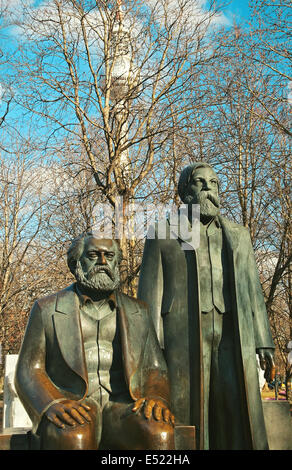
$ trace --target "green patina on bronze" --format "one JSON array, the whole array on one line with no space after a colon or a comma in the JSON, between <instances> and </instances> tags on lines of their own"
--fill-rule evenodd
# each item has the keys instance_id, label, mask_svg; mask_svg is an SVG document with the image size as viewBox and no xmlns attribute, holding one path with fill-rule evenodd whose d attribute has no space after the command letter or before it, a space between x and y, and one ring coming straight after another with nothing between
<instances>
[{"instance_id":1,"label":"green patina on bronze","mask_svg":"<svg viewBox=\"0 0 292 470\"><path fill-rule=\"evenodd\" d=\"M90 234L86 234L74 241L68 251L68 266L78 281L63 290L35 302L31 312L19 356L16 373L16 389L33 423L33 448L45 450L76 450L113 449L121 450L164 449L174 449L174 439L173 416L169 409L169 385L166 366L146 304L120 292L118 269L121 258L117 245L113 240L97 239Z\"/></svg>"},{"instance_id":2,"label":"green patina on bronze","mask_svg":"<svg viewBox=\"0 0 292 470\"><path fill-rule=\"evenodd\" d=\"M273 357L274 347L252 246L248 229L236 224L221 216L219 210L219 185L217 175L209 165L198 163L184 169L179 180L179 193L184 203L189 204L189 216L180 213L179 220L191 225L191 204L200 204L200 246L196 248L189 245L189 250L182 249L185 243L190 244L190 240L180 235L176 240L172 235L176 228L168 221L157 222L155 229L155 239L146 239L139 281L138 297L149 304L156 330L168 365L171 388L171 406L178 423L196 426L197 449L268 449L257 371L256 351L265 367L267 376L274 366ZM166 225L167 239L159 239L158 233L164 233L160 225Z\"/></svg>"}]
</instances>

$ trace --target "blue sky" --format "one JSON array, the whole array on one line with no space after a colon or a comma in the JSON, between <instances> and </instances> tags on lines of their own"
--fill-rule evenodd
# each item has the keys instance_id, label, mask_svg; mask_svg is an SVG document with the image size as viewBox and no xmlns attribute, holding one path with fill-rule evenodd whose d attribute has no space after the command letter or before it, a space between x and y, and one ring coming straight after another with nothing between
<instances>
[{"instance_id":1,"label":"blue sky","mask_svg":"<svg viewBox=\"0 0 292 470\"><path fill-rule=\"evenodd\" d=\"M245 17L245 18L249 16L249 1L247 0L230 0L230 4L227 8L228 10L232 10L232 11L236 16L240 16Z\"/></svg>"},{"instance_id":2,"label":"blue sky","mask_svg":"<svg viewBox=\"0 0 292 470\"><path fill-rule=\"evenodd\" d=\"M238 22L243 20L244 21L249 20L250 16L249 0L229 0L229 6L228 4L224 10L225 10L225 14L231 22L233 22L233 18Z\"/></svg>"},{"instance_id":3,"label":"blue sky","mask_svg":"<svg viewBox=\"0 0 292 470\"><path fill-rule=\"evenodd\" d=\"M225 17L229 20L228 22L232 25L233 21L242 22L250 20L249 0L222 0L229 4L224 8L223 13ZM3 37L3 41L0 45L0 48L13 50L14 44L13 38L14 38L15 31L12 29L10 32L10 40L7 42L7 38ZM19 4L20 0L3 0L5 2L6 1L10 8L14 7ZM49 2L51 0L28 0L35 6L45 3ZM3 110L5 103L1 102L2 95L3 91L3 86L2 89L0 87L0 117ZM18 117L17 110L15 107L12 114L10 111L10 117L14 116L13 117L18 120L18 127L21 121ZM201 0L202 4L207 4L209 0ZM26 128L28 124L28 116L24 122ZM0 86L4 80L0 78Z\"/></svg>"}]
</instances>

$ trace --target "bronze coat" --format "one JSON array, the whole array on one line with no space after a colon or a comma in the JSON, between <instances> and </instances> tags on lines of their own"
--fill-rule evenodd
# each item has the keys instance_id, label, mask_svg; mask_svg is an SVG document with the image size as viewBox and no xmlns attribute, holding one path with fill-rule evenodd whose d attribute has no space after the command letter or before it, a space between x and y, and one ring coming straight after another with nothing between
<instances>
[{"instance_id":1,"label":"bronze coat","mask_svg":"<svg viewBox=\"0 0 292 470\"><path fill-rule=\"evenodd\" d=\"M35 432L44 413L54 401L64 398L72 399L81 401L87 395L88 381L79 312L79 300L73 285L55 294L36 301L32 309L20 352L17 366L15 383L17 391L33 423L33 431ZM169 389L166 365L157 339L152 321L147 308L144 303L116 291L115 296L117 307L117 312L120 329L125 379L129 388L129 392L133 400L146 396L154 396L169 402Z\"/></svg>"},{"instance_id":2,"label":"bronze coat","mask_svg":"<svg viewBox=\"0 0 292 470\"><path fill-rule=\"evenodd\" d=\"M171 387L171 407L178 423L196 425L199 436L199 448L203 449L203 402L204 398L203 381L201 324L198 262L195 248L183 251L181 247L183 242L191 243L185 238L170 239L172 227L167 223L167 239L158 239L156 225L155 239L146 239L139 283L138 297L148 303L152 313L155 327L167 362ZM274 348L271 333L249 233L247 229L223 217L219 217L228 252L230 287L232 298L232 314L235 321L234 333L238 346L235 352L238 366L242 376L241 384L247 415L248 430L253 449L264 449L268 447L258 381L258 376L255 353L257 348Z\"/></svg>"}]
</instances>

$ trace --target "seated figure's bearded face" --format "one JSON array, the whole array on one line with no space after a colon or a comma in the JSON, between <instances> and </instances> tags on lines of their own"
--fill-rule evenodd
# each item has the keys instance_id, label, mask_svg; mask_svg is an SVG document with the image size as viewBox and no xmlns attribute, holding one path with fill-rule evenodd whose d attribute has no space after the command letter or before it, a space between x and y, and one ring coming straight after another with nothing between
<instances>
[{"instance_id":1,"label":"seated figure's bearded face","mask_svg":"<svg viewBox=\"0 0 292 470\"><path fill-rule=\"evenodd\" d=\"M187 204L200 204L200 212L201 216L213 217L219 214L220 210L220 202L218 188L218 179L214 171L211 168L203 167L194 170L189 183L186 190L186 194L183 201Z\"/></svg>"},{"instance_id":2,"label":"seated figure's bearded face","mask_svg":"<svg viewBox=\"0 0 292 470\"><path fill-rule=\"evenodd\" d=\"M76 264L75 277L78 283L84 288L92 292L99 293L108 294L117 289L120 283L119 267L117 247L113 240L107 239L96 239L92 237L86 241L82 255Z\"/></svg>"}]
</instances>

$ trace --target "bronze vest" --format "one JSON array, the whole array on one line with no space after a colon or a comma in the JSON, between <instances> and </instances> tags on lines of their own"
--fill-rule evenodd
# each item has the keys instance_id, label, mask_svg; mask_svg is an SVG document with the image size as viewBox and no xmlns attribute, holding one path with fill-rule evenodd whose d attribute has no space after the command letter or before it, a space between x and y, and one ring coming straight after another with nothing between
<instances>
[{"instance_id":1,"label":"bronze vest","mask_svg":"<svg viewBox=\"0 0 292 470\"><path fill-rule=\"evenodd\" d=\"M107 301L98 311L93 302L83 306L80 311L82 332L83 336L86 363L88 375L88 396L93 396L103 407L108 400L111 394L115 394L123 393L126 389L125 378L124 380L119 330L118 325L116 308L112 309Z\"/></svg>"},{"instance_id":2,"label":"bronze vest","mask_svg":"<svg viewBox=\"0 0 292 470\"><path fill-rule=\"evenodd\" d=\"M228 268L227 252L221 227L217 221L213 220L206 229L201 223L200 226L200 245L197 250L200 284L200 303L202 312L209 312L215 307L221 313L228 312L231 306L230 299Z\"/></svg>"}]
</instances>

